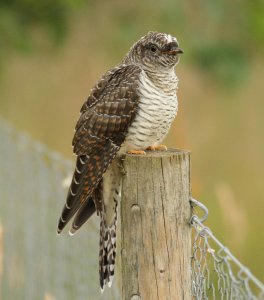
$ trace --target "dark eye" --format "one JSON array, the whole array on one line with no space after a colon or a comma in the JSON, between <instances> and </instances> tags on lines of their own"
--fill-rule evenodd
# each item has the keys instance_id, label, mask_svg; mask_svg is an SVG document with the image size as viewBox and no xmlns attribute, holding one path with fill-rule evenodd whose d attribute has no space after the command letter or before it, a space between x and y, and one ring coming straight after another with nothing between
<instances>
[{"instance_id":1,"label":"dark eye","mask_svg":"<svg viewBox=\"0 0 264 300\"><path fill-rule=\"evenodd\" d=\"M153 45L151 45L150 48L151 52L154 53L157 51L157 46Z\"/></svg>"}]
</instances>

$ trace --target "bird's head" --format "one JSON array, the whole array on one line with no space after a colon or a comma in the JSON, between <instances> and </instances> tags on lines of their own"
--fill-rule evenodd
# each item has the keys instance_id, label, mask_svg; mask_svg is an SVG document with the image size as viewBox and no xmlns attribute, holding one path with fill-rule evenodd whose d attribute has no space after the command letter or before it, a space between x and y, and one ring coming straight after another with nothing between
<instances>
[{"instance_id":1,"label":"bird's head","mask_svg":"<svg viewBox=\"0 0 264 300\"><path fill-rule=\"evenodd\" d=\"M130 58L135 62L140 64L147 69L169 69L174 67L178 63L179 59L179 54L183 54L183 50L179 46L178 42L176 38L168 34L156 32L150 32L141 38L138 42L134 44L129 53Z\"/></svg>"}]
</instances>

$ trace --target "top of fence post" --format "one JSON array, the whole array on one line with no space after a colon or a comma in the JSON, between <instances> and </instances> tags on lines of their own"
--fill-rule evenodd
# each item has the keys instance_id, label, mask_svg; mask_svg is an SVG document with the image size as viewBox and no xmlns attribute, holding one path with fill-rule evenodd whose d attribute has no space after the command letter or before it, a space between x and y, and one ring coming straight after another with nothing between
<instances>
[{"instance_id":1,"label":"top of fence post","mask_svg":"<svg viewBox=\"0 0 264 300\"><path fill-rule=\"evenodd\" d=\"M189 200L190 196L190 152L181 150L170 150L166 152L147 152L145 156L126 155L122 157L122 164L124 169L120 217L121 231L119 238L121 242L121 279L122 299L149 299L153 300L160 299L191 299L191 229L189 223L191 212Z\"/></svg>"}]
</instances>

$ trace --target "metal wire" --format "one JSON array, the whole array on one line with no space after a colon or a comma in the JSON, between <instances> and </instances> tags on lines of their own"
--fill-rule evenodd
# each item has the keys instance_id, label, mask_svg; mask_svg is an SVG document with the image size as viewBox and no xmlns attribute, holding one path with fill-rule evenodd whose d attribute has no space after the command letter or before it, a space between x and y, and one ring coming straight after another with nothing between
<instances>
[{"instance_id":1,"label":"metal wire","mask_svg":"<svg viewBox=\"0 0 264 300\"><path fill-rule=\"evenodd\" d=\"M63 205L67 191L63 183L68 175L72 173L73 165L71 161L65 159L58 153L50 150L44 145L33 140L27 135L18 131L8 123L0 118L0 235L0 299L83 299L94 300L101 299L116 300L120 299L116 279L111 289L107 289L102 296L98 286L98 227L97 218L93 219L87 224L88 230L84 230L71 239L65 234L58 238L55 233L56 221ZM190 202L192 207L197 207L202 214L192 216L190 223L193 229L192 254L192 294L194 299L264 299L264 286L214 235L203 223L209 215L208 208L197 200L191 197Z\"/></svg>"},{"instance_id":2,"label":"metal wire","mask_svg":"<svg viewBox=\"0 0 264 300\"><path fill-rule=\"evenodd\" d=\"M190 222L194 232L192 251L192 294L194 298L198 300L203 299L239 299L243 300L258 299L264 299L264 285L251 273L249 269L242 264L214 235L210 229L203 224L205 219L208 215L208 210L202 203L192 198L190 200L192 205L200 207L205 214L201 219L197 215L193 215Z\"/></svg>"},{"instance_id":3,"label":"metal wire","mask_svg":"<svg viewBox=\"0 0 264 300\"><path fill-rule=\"evenodd\" d=\"M25 299L29 300L42 299L49 300L62 299L115 300L120 299L115 279L111 289L106 289L102 296L99 286L98 265L99 242L98 219L93 217L87 224L87 229L81 231L72 238L66 232L57 237L56 231L57 221L65 201L67 190L63 183L68 176L72 174L74 167L72 162L64 158L58 153L50 150L44 145L33 140L28 135L18 131L8 123L0 118L0 299L9 299L16 300Z\"/></svg>"}]
</instances>

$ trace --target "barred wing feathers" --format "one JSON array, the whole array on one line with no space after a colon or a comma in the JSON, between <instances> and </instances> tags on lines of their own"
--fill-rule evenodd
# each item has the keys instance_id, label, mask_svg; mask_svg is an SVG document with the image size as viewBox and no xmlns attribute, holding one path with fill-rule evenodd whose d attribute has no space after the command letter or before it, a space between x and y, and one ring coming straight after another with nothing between
<instances>
[{"instance_id":1,"label":"barred wing feathers","mask_svg":"<svg viewBox=\"0 0 264 300\"><path fill-rule=\"evenodd\" d=\"M98 197L93 197L96 188L100 182L104 173L116 155L126 137L127 130L134 119L138 108L139 97L138 90L138 80L141 69L134 65L122 65L113 69L106 73L92 90L90 95L81 110L81 115L77 123L76 130L73 140L73 150L77 157L76 167L63 211L58 226L58 234L62 231L65 226L77 211L81 208L80 214L82 218L82 221L75 220L74 223L83 225L85 218L84 212L87 210L90 216L96 208L99 214L102 207ZM86 201L92 201L93 198L95 206Z\"/></svg>"}]
</instances>

